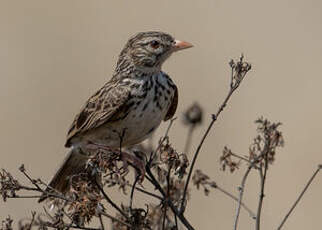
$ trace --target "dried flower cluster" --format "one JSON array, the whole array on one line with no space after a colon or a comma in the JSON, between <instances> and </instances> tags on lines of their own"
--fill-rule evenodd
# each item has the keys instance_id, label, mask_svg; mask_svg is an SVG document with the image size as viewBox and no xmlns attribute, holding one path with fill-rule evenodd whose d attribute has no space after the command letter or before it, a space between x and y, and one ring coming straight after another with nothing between
<instances>
[{"instance_id":1,"label":"dried flower cluster","mask_svg":"<svg viewBox=\"0 0 322 230\"><path fill-rule=\"evenodd\" d=\"M159 150L156 155L159 155L160 161L162 164L167 166L169 170L173 170L175 171L175 175L178 175L179 179L182 179L186 173L186 170L189 165L189 162L187 157L184 153L182 154L178 154L176 150L170 144L168 138L167 140L166 138L165 143L161 143L160 146ZM166 179L160 175L160 176L159 180L163 183ZM167 173L165 172L164 171L163 175Z\"/></svg>"},{"instance_id":2,"label":"dried flower cluster","mask_svg":"<svg viewBox=\"0 0 322 230\"><path fill-rule=\"evenodd\" d=\"M259 126L257 127L258 135L254 139L249 149L249 158L251 161L255 160L259 162L259 163L263 163L264 158L267 157L267 161L270 163L274 163L276 152L276 147L284 147L284 140L282 134L278 129L281 124L281 122L273 123L261 117L254 122Z\"/></svg>"},{"instance_id":3,"label":"dried flower cluster","mask_svg":"<svg viewBox=\"0 0 322 230\"><path fill-rule=\"evenodd\" d=\"M97 215L97 209L99 208L99 204L102 199L102 197L98 188L94 182L93 184L93 179L89 177L89 173L83 173L75 175L71 178L71 187L68 196L72 198L72 201L68 203L67 213L70 215L74 223L78 223L76 224L82 226L86 223L89 223L93 216Z\"/></svg>"},{"instance_id":4,"label":"dried flower cluster","mask_svg":"<svg viewBox=\"0 0 322 230\"><path fill-rule=\"evenodd\" d=\"M232 150L225 146L221 155L220 160L222 170L224 170L228 167L232 173L239 168L241 162L243 161L248 163L252 165L252 167L258 168L263 167L266 161L271 164L275 161L276 149L279 147L283 147L284 141L282 134L278 129L281 124L280 122L274 123L267 120L261 117L254 122L257 124L257 130L258 134L253 140L249 148L249 156L242 156L238 154L233 153Z\"/></svg>"},{"instance_id":5,"label":"dried flower cluster","mask_svg":"<svg viewBox=\"0 0 322 230\"><path fill-rule=\"evenodd\" d=\"M243 61L244 57L242 54L240 58L237 62L232 59L229 64L232 70L231 81L231 85L230 85L232 89L236 89L240 84L248 72L251 68L251 65L248 63Z\"/></svg>"},{"instance_id":6,"label":"dried flower cluster","mask_svg":"<svg viewBox=\"0 0 322 230\"><path fill-rule=\"evenodd\" d=\"M225 146L223 150L222 156L220 158L221 168L224 172L228 166L231 173L233 173L239 167L240 163L241 160L236 161L234 156L236 156L232 151Z\"/></svg>"},{"instance_id":7,"label":"dried flower cluster","mask_svg":"<svg viewBox=\"0 0 322 230\"><path fill-rule=\"evenodd\" d=\"M21 188L21 187L18 181L15 179L13 177L10 173L3 169L2 169L0 173L0 182L1 188L0 186L1 195L3 199L4 202L7 201L7 198L12 197L16 197L16 192L20 190Z\"/></svg>"},{"instance_id":8,"label":"dried flower cluster","mask_svg":"<svg viewBox=\"0 0 322 230\"><path fill-rule=\"evenodd\" d=\"M217 186L216 182L212 181L210 181L210 177L202 172L200 169L196 169L198 170L195 170L192 180L194 185L196 186L198 190L199 190L201 186L204 190L205 195L208 196L210 191L209 187L213 188L217 188Z\"/></svg>"}]
</instances>

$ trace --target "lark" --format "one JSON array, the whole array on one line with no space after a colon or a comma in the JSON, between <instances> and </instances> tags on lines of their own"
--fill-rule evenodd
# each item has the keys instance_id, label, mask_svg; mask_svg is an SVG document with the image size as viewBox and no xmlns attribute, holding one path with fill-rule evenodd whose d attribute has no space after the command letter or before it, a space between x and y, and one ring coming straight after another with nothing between
<instances>
[{"instance_id":1,"label":"lark","mask_svg":"<svg viewBox=\"0 0 322 230\"><path fill-rule=\"evenodd\" d=\"M68 132L65 146L71 148L62 165L49 184L49 187L63 193L69 188L69 177L84 170L86 163L89 158L88 153L89 146L97 145L111 148L130 147L141 142L150 136L158 127L162 121L166 121L172 118L175 114L178 102L178 90L176 86L169 76L161 70L163 64L174 52L192 47L190 43L182 41L176 40L169 34L162 32L150 31L152 32L140 32L129 39L119 56L113 76L107 83L92 96L87 101L81 110L76 116ZM48 197L44 196L38 201L40 202Z\"/></svg>"}]
</instances>

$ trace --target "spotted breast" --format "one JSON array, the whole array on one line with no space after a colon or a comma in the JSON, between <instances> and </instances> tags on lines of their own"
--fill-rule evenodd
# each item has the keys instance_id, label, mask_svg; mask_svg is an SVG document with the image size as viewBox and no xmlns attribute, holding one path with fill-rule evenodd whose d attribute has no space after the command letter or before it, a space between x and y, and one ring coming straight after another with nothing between
<instances>
[{"instance_id":1,"label":"spotted breast","mask_svg":"<svg viewBox=\"0 0 322 230\"><path fill-rule=\"evenodd\" d=\"M92 129L81 135L77 135L71 140L73 144L72 145L86 144L89 142L106 145L112 147L119 147L121 138L122 140L122 145L127 146L134 145L142 141L152 134L160 124L162 120L166 120L173 116L177 106L177 99L178 97L177 88L167 74L163 72L158 73L148 77L126 78L119 82L120 87L124 86L130 90L127 102L125 104L115 116L111 117L107 123L99 126L98 128Z\"/></svg>"}]
</instances>

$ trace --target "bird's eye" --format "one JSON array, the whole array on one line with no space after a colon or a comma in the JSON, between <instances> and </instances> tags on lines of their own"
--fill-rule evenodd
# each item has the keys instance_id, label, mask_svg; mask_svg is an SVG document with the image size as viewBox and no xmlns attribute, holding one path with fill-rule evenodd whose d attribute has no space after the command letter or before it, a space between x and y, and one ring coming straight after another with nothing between
<instances>
[{"instance_id":1,"label":"bird's eye","mask_svg":"<svg viewBox=\"0 0 322 230\"><path fill-rule=\"evenodd\" d=\"M156 49L160 46L160 42L156 40L152 40L150 43L150 46L155 49Z\"/></svg>"}]
</instances>

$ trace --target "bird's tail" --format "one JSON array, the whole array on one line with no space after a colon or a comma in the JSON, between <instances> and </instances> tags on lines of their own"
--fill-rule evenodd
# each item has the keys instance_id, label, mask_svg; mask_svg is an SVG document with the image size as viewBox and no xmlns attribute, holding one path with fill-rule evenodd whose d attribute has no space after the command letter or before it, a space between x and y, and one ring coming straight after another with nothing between
<instances>
[{"instance_id":1,"label":"bird's tail","mask_svg":"<svg viewBox=\"0 0 322 230\"><path fill-rule=\"evenodd\" d=\"M77 148L72 148L65 159L64 159L63 163L54 176L46 189L44 194L40 197L38 201L39 203L45 200L49 197L48 192L52 191L52 190L60 192L64 194L69 190L69 186L70 186L69 182L70 177L83 171L84 171L88 157Z\"/></svg>"}]
</instances>

